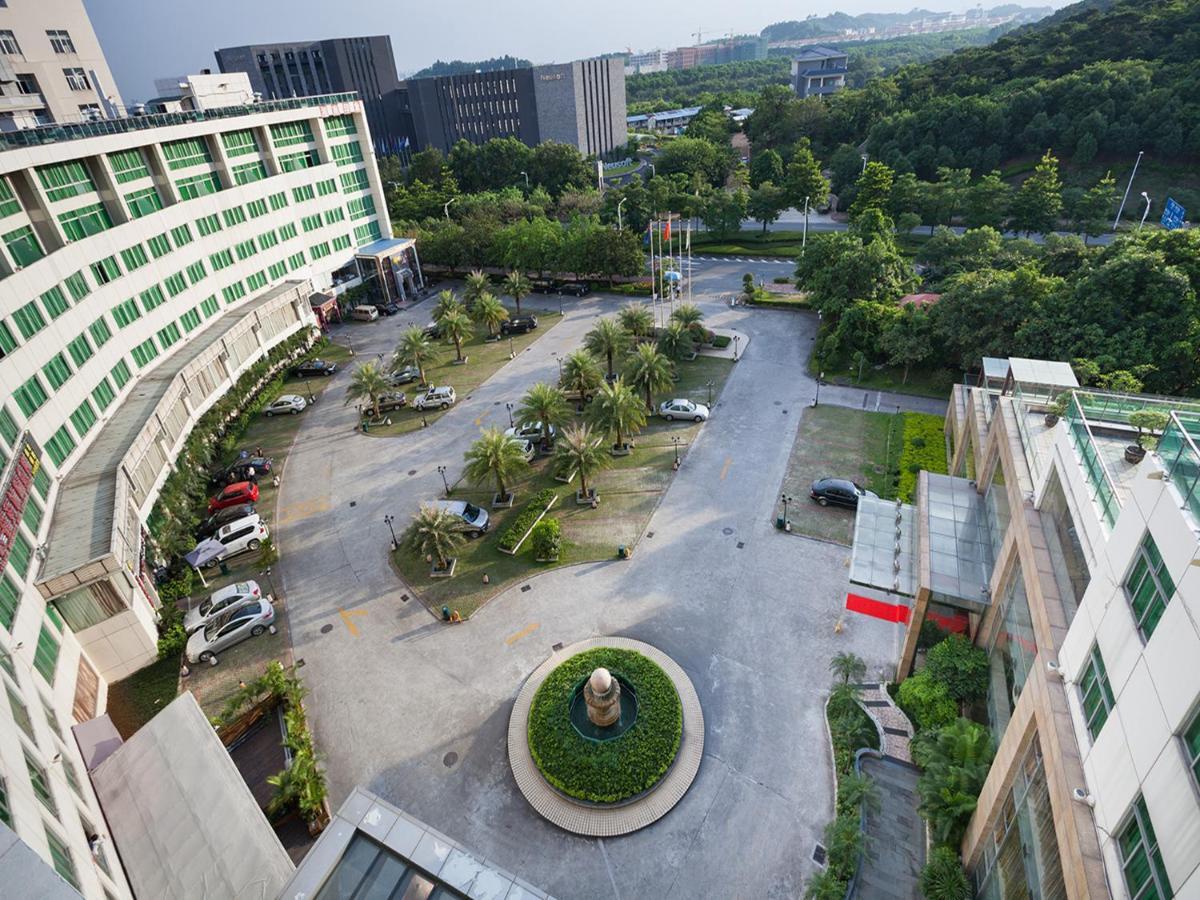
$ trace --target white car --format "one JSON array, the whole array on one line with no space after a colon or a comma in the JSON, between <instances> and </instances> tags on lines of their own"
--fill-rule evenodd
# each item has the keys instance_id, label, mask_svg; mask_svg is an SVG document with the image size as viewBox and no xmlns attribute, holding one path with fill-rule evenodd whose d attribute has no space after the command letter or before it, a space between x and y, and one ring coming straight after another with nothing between
<instances>
[{"instance_id":1,"label":"white car","mask_svg":"<svg viewBox=\"0 0 1200 900\"><path fill-rule=\"evenodd\" d=\"M662 403L659 408L659 414L668 421L672 421L676 419L690 419L695 422L705 421L709 416L709 408L703 404L699 404L689 400L676 398Z\"/></svg>"},{"instance_id":2,"label":"white car","mask_svg":"<svg viewBox=\"0 0 1200 900\"><path fill-rule=\"evenodd\" d=\"M528 440L514 436L510 436L509 440L519 446L524 457L527 462L532 461L535 454L535 444L532 440Z\"/></svg>"},{"instance_id":3,"label":"white car","mask_svg":"<svg viewBox=\"0 0 1200 900\"><path fill-rule=\"evenodd\" d=\"M262 635L272 624L276 615L272 603L264 598L258 598L229 609L209 622L190 636L186 648L186 657L189 663L207 662L216 666L218 653L249 637Z\"/></svg>"},{"instance_id":4,"label":"white car","mask_svg":"<svg viewBox=\"0 0 1200 900\"><path fill-rule=\"evenodd\" d=\"M439 387L432 387L424 394L416 396L412 404L414 409L423 410L440 408L447 409L456 402L456 394L454 388L449 386L441 386Z\"/></svg>"},{"instance_id":5,"label":"white car","mask_svg":"<svg viewBox=\"0 0 1200 900\"><path fill-rule=\"evenodd\" d=\"M435 508L447 511L462 519L464 524L461 530L474 537L478 537L488 530L490 523L487 511L468 502L463 501L441 500L434 503Z\"/></svg>"},{"instance_id":6,"label":"white car","mask_svg":"<svg viewBox=\"0 0 1200 900\"><path fill-rule=\"evenodd\" d=\"M240 553L257 550L269 536L269 530L257 513L232 522L220 528L212 538L225 546L225 550L217 556L204 563L204 568L212 568L222 561Z\"/></svg>"},{"instance_id":7,"label":"white car","mask_svg":"<svg viewBox=\"0 0 1200 900\"><path fill-rule=\"evenodd\" d=\"M303 397L296 395L282 395L264 408L263 412L268 417L285 414L295 415L301 412L306 408L307 404Z\"/></svg>"},{"instance_id":8,"label":"white car","mask_svg":"<svg viewBox=\"0 0 1200 900\"><path fill-rule=\"evenodd\" d=\"M215 592L209 597L187 611L184 617L184 627L187 633L191 634L225 611L245 601L261 597L261 590L258 584L253 580L229 585Z\"/></svg>"},{"instance_id":9,"label":"white car","mask_svg":"<svg viewBox=\"0 0 1200 900\"><path fill-rule=\"evenodd\" d=\"M515 426L505 430L505 435L511 437L536 443L541 441L543 436L543 426L541 422L519 423ZM558 431L552 424L549 428L549 441L554 442Z\"/></svg>"}]
</instances>

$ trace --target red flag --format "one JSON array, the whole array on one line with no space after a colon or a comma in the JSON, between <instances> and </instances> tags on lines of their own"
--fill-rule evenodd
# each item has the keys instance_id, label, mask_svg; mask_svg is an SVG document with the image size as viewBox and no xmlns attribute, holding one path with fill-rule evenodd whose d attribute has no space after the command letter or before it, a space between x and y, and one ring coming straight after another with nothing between
<instances>
[{"instance_id":1,"label":"red flag","mask_svg":"<svg viewBox=\"0 0 1200 900\"><path fill-rule=\"evenodd\" d=\"M671 237L671 220L667 219L662 239L665 241L670 241Z\"/></svg>"}]
</instances>

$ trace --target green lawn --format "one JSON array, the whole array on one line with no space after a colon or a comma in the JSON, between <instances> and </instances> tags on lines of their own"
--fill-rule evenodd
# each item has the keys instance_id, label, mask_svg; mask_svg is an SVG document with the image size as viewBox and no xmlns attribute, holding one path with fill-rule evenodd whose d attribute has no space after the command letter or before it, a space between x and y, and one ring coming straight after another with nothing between
<instances>
[{"instance_id":1,"label":"green lawn","mask_svg":"<svg viewBox=\"0 0 1200 900\"><path fill-rule=\"evenodd\" d=\"M675 450L672 437L680 437L682 455L703 425L690 422L670 422L654 417L634 440L635 450L627 456L614 458L612 466L588 481L601 497L597 510L575 504L576 483L568 486L553 477L548 459L535 460L526 476L511 488L518 494L512 509L489 509L494 490L490 485L479 488L455 487L453 498L469 500L489 510L491 530L481 538L465 540L457 553L456 571L453 578L432 578L428 562L403 548L393 556L400 575L435 612L445 605L467 618L487 600L516 583L546 569L588 561L616 558L619 545L635 547L660 497L672 481ZM535 562L528 540L515 557L499 552L498 541L511 519L517 517L534 493L552 487L559 498L549 515L560 520L564 548L557 563ZM705 403L717 399L734 364L728 360L706 356L679 365L680 379L672 390L654 398L656 403L675 397L686 397Z\"/></svg>"},{"instance_id":2,"label":"green lawn","mask_svg":"<svg viewBox=\"0 0 1200 900\"><path fill-rule=\"evenodd\" d=\"M942 369L911 369L905 382L903 367L873 366L869 364L863 367L861 380L857 367L836 367L821 363L810 356L808 363L809 373L814 377L823 372L825 381L833 384L928 397L944 400L948 398L956 377L953 371Z\"/></svg>"},{"instance_id":3,"label":"green lawn","mask_svg":"<svg viewBox=\"0 0 1200 900\"><path fill-rule=\"evenodd\" d=\"M693 253L793 258L800 253L802 242L802 231L771 231L763 234L759 228L754 230L743 230L736 234L724 237L701 235L693 235L692 242Z\"/></svg>"},{"instance_id":4,"label":"green lawn","mask_svg":"<svg viewBox=\"0 0 1200 900\"><path fill-rule=\"evenodd\" d=\"M495 341L486 341L484 332L477 332L462 347L467 363L457 364L453 343L436 341L437 360L424 368L428 384L453 386L460 402L486 381L510 359L510 353L520 354L541 335L561 322L559 313L538 311L539 327L532 332ZM423 420L433 425L445 412L441 410L431 410L423 413L409 406L385 414L392 424L370 425L370 436L387 437L413 432L424 427ZM419 391L414 383L405 388L410 404ZM344 393L339 399L344 400Z\"/></svg>"}]
</instances>

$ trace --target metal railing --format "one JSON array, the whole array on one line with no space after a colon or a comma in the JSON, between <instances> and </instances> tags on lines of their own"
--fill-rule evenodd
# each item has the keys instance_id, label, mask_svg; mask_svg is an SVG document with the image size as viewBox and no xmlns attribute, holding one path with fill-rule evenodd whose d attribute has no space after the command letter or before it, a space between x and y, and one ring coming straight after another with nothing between
<instances>
[{"instance_id":1,"label":"metal railing","mask_svg":"<svg viewBox=\"0 0 1200 900\"><path fill-rule=\"evenodd\" d=\"M1099 508L1103 518L1110 529L1114 526L1120 506L1115 484L1098 449L1086 416L1080 404L1080 392L1075 392L1068 407L1066 417L1069 437L1084 470L1087 480L1093 491L1093 498Z\"/></svg>"},{"instance_id":2,"label":"metal railing","mask_svg":"<svg viewBox=\"0 0 1200 900\"><path fill-rule=\"evenodd\" d=\"M1200 452L1187 425L1176 413L1172 411L1170 422L1160 438L1157 448L1157 453L1169 479L1181 495L1184 505L1191 513L1194 520L1200 525ZM1200 423L1192 422L1193 429L1200 430Z\"/></svg>"},{"instance_id":3,"label":"metal railing","mask_svg":"<svg viewBox=\"0 0 1200 900\"><path fill-rule=\"evenodd\" d=\"M197 123L271 112L310 108L349 102L356 102L360 99L356 92L339 93L265 101L251 104L208 109L132 116L75 123L58 123L36 128L0 133L0 148L27 147L108 135L123 134L174 125Z\"/></svg>"}]
</instances>

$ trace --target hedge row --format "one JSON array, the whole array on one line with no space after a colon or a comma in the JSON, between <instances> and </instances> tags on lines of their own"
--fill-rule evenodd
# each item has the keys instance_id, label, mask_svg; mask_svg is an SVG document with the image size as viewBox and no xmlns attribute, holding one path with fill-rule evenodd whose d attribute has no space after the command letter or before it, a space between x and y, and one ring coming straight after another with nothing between
<instances>
[{"instance_id":1,"label":"hedge row","mask_svg":"<svg viewBox=\"0 0 1200 900\"><path fill-rule=\"evenodd\" d=\"M944 432L944 421L940 416L912 412L903 414L903 448L900 455L899 464L898 497L905 503L912 503L915 495L918 473L923 469L930 472L943 474L947 471Z\"/></svg>"},{"instance_id":2,"label":"hedge row","mask_svg":"<svg viewBox=\"0 0 1200 900\"><path fill-rule=\"evenodd\" d=\"M503 533L499 541L499 547L504 550L512 551L534 522L542 513L556 495L556 491L550 488L546 488L534 495L522 511Z\"/></svg>"},{"instance_id":3,"label":"hedge row","mask_svg":"<svg viewBox=\"0 0 1200 900\"><path fill-rule=\"evenodd\" d=\"M650 789L666 774L679 749L682 732L682 707L673 682L657 664L635 651L601 647L575 655L554 669L539 688L533 700L528 727L529 746L533 760L548 782L563 793L590 802L615 803ZM582 738L570 721L570 706L575 686L600 665L619 675L634 687L638 700L637 721L621 736L601 743Z\"/></svg>"}]
</instances>

